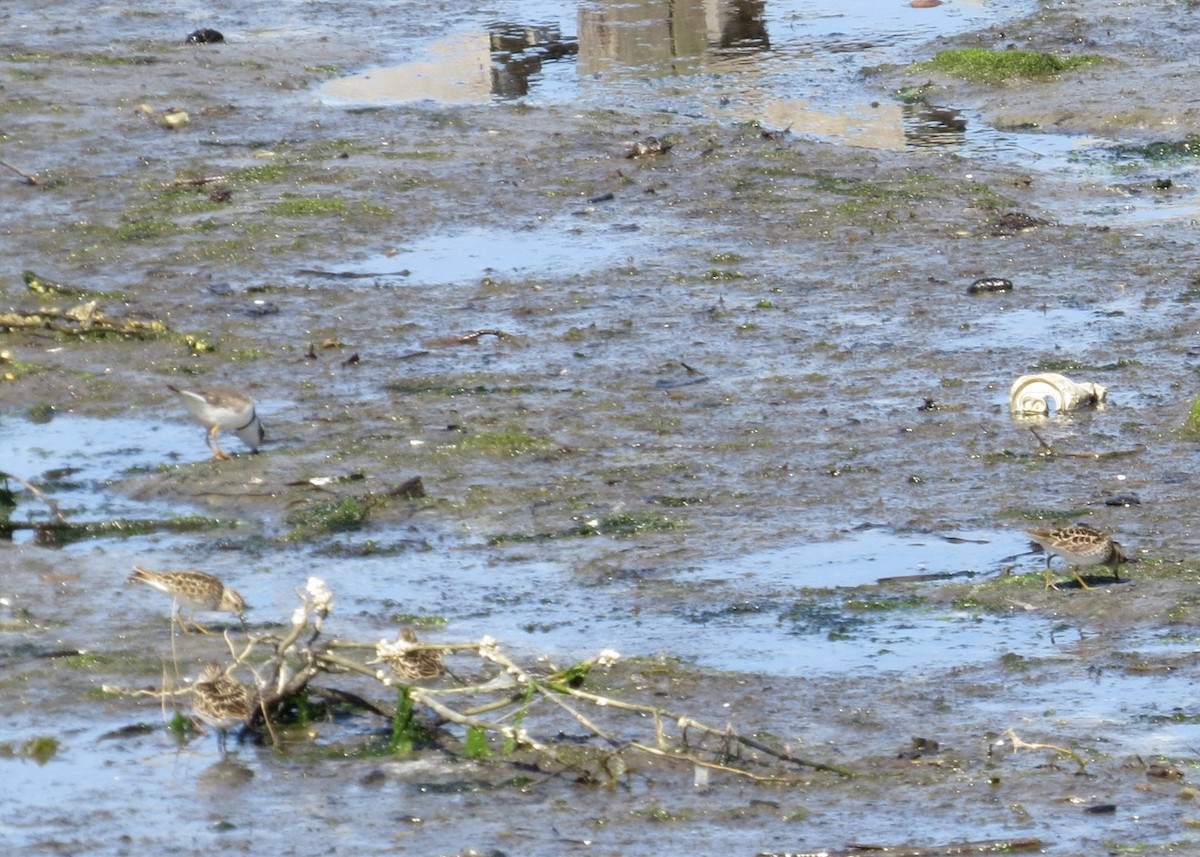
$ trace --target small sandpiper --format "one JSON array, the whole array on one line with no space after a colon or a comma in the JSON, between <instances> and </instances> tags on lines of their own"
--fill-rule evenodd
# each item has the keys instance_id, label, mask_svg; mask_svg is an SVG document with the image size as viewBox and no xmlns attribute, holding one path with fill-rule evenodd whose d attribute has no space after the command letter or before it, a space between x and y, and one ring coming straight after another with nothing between
<instances>
[{"instance_id":1,"label":"small sandpiper","mask_svg":"<svg viewBox=\"0 0 1200 857\"><path fill-rule=\"evenodd\" d=\"M193 714L197 720L217 730L219 749L223 755L226 750L226 737L228 731L235 728L244 729L248 724L253 712L251 694L245 685L226 674L217 662L209 662L204 667L201 674L191 688Z\"/></svg>"},{"instance_id":2,"label":"small sandpiper","mask_svg":"<svg viewBox=\"0 0 1200 857\"><path fill-rule=\"evenodd\" d=\"M218 434L221 429L226 429L235 433L253 452L257 452L265 437L265 432L256 412L254 399L243 392L231 388L219 387L196 391L185 390L168 384L169 389L178 395L189 412L195 419L207 427L206 444L215 459L222 460L231 459L230 455L221 449L218 442Z\"/></svg>"},{"instance_id":3,"label":"small sandpiper","mask_svg":"<svg viewBox=\"0 0 1200 857\"><path fill-rule=\"evenodd\" d=\"M134 566L133 572L126 582L142 582L171 596L177 608L173 613L173 621L177 621L186 633L187 625L180 613L180 608L186 606L191 611L222 611L231 613L245 624L244 613L246 606L242 596L235 590L227 587L214 575L195 570L183 570L158 572ZM188 621L201 633L210 633L189 614Z\"/></svg>"},{"instance_id":4,"label":"small sandpiper","mask_svg":"<svg viewBox=\"0 0 1200 857\"><path fill-rule=\"evenodd\" d=\"M1101 531L1083 523L1059 528L1042 528L1025 530L1026 534L1047 552L1046 569L1046 588L1057 588L1051 581L1050 563L1055 554L1066 560L1075 579L1083 589L1090 588L1075 568L1079 567L1102 566L1112 568L1115 583L1120 581L1118 566L1128 560L1120 544Z\"/></svg>"},{"instance_id":5,"label":"small sandpiper","mask_svg":"<svg viewBox=\"0 0 1200 857\"><path fill-rule=\"evenodd\" d=\"M400 633L395 642L382 641L376 645L377 660L388 665L396 677L407 683L438 678L445 670L442 652L436 648L423 646L412 629L405 627Z\"/></svg>"}]
</instances>

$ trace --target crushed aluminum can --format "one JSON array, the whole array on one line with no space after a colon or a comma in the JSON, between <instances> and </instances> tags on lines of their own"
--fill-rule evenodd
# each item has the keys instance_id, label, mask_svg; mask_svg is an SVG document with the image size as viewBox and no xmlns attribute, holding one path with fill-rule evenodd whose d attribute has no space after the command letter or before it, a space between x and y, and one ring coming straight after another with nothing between
<instances>
[{"instance_id":1,"label":"crushed aluminum can","mask_svg":"<svg viewBox=\"0 0 1200 857\"><path fill-rule=\"evenodd\" d=\"M1104 386L1091 382L1077 383L1058 373L1042 373L1017 377L1010 389L1010 409L1014 415L1046 415L1052 411L1060 413L1086 407L1102 407L1107 397L1107 390Z\"/></svg>"}]
</instances>

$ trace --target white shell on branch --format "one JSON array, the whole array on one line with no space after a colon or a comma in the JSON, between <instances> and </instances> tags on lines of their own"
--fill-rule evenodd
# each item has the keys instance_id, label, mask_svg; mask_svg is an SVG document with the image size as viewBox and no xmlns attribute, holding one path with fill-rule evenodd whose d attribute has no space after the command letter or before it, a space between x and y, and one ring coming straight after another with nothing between
<instances>
[{"instance_id":1,"label":"white shell on branch","mask_svg":"<svg viewBox=\"0 0 1200 857\"><path fill-rule=\"evenodd\" d=\"M1010 408L1013 413L1019 415L1045 415L1051 411L1060 412L1071 411L1083 407L1103 406L1108 393L1104 386L1091 382L1077 383L1058 373L1042 373L1022 376L1014 381L1010 389Z\"/></svg>"}]
</instances>

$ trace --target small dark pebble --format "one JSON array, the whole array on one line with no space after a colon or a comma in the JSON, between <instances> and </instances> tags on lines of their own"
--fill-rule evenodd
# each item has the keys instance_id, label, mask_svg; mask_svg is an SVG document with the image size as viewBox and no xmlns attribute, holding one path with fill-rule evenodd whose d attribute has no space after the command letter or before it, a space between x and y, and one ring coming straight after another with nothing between
<instances>
[{"instance_id":1,"label":"small dark pebble","mask_svg":"<svg viewBox=\"0 0 1200 857\"><path fill-rule=\"evenodd\" d=\"M1153 188L1157 190L1163 190L1173 188L1173 181L1168 178L1155 179L1152 185Z\"/></svg>"},{"instance_id":2,"label":"small dark pebble","mask_svg":"<svg viewBox=\"0 0 1200 857\"><path fill-rule=\"evenodd\" d=\"M911 738L911 748L907 748L903 750L898 754L897 758L902 759L915 760L927 755L937 754L940 749L939 742L935 740L917 736Z\"/></svg>"},{"instance_id":3,"label":"small dark pebble","mask_svg":"<svg viewBox=\"0 0 1200 857\"><path fill-rule=\"evenodd\" d=\"M208 197L210 201L221 203L229 203L232 199L232 190L226 187L219 187L212 190Z\"/></svg>"},{"instance_id":4,"label":"small dark pebble","mask_svg":"<svg viewBox=\"0 0 1200 857\"><path fill-rule=\"evenodd\" d=\"M185 43L190 44L210 44L223 43L225 40L222 33L213 29L207 28L203 28L193 32L186 37Z\"/></svg>"},{"instance_id":5,"label":"small dark pebble","mask_svg":"<svg viewBox=\"0 0 1200 857\"><path fill-rule=\"evenodd\" d=\"M1140 506L1140 498L1134 493L1117 495L1107 498L1104 502L1105 506L1122 507Z\"/></svg>"},{"instance_id":6,"label":"small dark pebble","mask_svg":"<svg viewBox=\"0 0 1200 857\"><path fill-rule=\"evenodd\" d=\"M372 787L384 784L387 780L387 776L381 769L376 769L362 776L359 781L360 785L366 787Z\"/></svg>"},{"instance_id":7,"label":"small dark pebble","mask_svg":"<svg viewBox=\"0 0 1200 857\"><path fill-rule=\"evenodd\" d=\"M587 199L589 203L595 203L611 201L615 198L613 193L607 192Z\"/></svg>"},{"instance_id":8,"label":"small dark pebble","mask_svg":"<svg viewBox=\"0 0 1200 857\"><path fill-rule=\"evenodd\" d=\"M654 136L650 136L633 144L626 153L626 158L633 159L646 156L664 155L670 151L674 144Z\"/></svg>"},{"instance_id":9,"label":"small dark pebble","mask_svg":"<svg viewBox=\"0 0 1200 857\"><path fill-rule=\"evenodd\" d=\"M1050 225L1049 221L1020 212L1008 212L1001 215L992 222L991 234L998 236L1011 235L1038 227Z\"/></svg>"},{"instance_id":10,"label":"small dark pebble","mask_svg":"<svg viewBox=\"0 0 1200 857\"><path fill-rule=\"evenodd\" d=\"M251 317L260 317L274 314L279 312L279 306L272 302L262 302L256 301L244 310L245 314Z\"/></svg>"},{"instance_id":11,"label":"small dark pebble","mask_svg":"<svg viewBox=\"0 0 1200 857\"><path fill-rule=\"evenodd\" d=\"M360 355L356 352L342 362L341 366L354 366L360 364Z\"/></svg>"},{"instance_id":12,"label":"small dark pebble","mask_svg":"<svg viewBox=\"0 0 1200 857\"><path fill-rule=\"evenodd\" d=\"M1146 776L1159 778L1174 779L1183 777L1183 772L1177 768L1165 765L1155 763L1148 766L1146 770Z\"/></svg>"},{"instance_id":13,"label":"small dark pebble","mask_svg":"<svg viewBox=\"0 0 1200 857\"><path fill-rule=\"evenodd\" d=\"M985 277L975 280L967 289L968 294L1000 293L1012 291L1013 287L1011 280L995 277Z\"/></svg>"},{"instance_id":14,"label":"small dark pebble","mask_svg":"<svg viewBox=\"0 0 1200 857\"><path fill-rule=\"evenodd\" d=\"M1117 804L1099 804L1086 807L1084 812L1088 814L1094 814L1098 815L1103 814L1114 814L1117 810Z\"/></svg>"},{"instance_id":15,"label":"small dark pebble","mask_svg":"<svg viewBox=\"0 0 1200 857\"><path fill-rule=\"evenodd\" d=\"M218 283L212 283L207 286L207 290L214 295L223 297L231 295L235 292L233 288L229 283L223 282Z\"/></svg>"},{"instance_id":16,"label":"small dark pebble","mask_svg":"<svg viewBox=\"0 0 1200 857\"><path fill-rule=\"evenodd\" d=\"M137 723L128 725L117 729L106 732L98 737L96 740L101 741L135 737L156 732L162 727L148 723Z\"/></svg>"}]
</instances>

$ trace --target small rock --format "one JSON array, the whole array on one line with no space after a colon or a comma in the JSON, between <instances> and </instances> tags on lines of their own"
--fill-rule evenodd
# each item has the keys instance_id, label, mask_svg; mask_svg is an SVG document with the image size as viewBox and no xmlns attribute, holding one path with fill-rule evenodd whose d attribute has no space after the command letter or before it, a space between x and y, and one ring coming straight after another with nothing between
<instances>
[{"instance_id":1,"label":"small rock","mask_svg":"<svg viewBox=\"0 0 1200 857\"><path fill-rule=\"evenodd\" d=\"M984 277L976 280L968 287L967 292L969 294L1003 293L1012 291L1013 285L1011 281L1005 278L993 277Z\"/></svg>"},{"instance_id":2,"label":"small rock","mask_svg":"<svg viewBox=\"0 0 1200 857\"><path fill-rule=\"evenodd\" d=\"M185 44L212 44L223 43L225 39L222 33L213 29L207 28L203 28L193 32L186 37Z\"/></svg>"}]
</instances>

